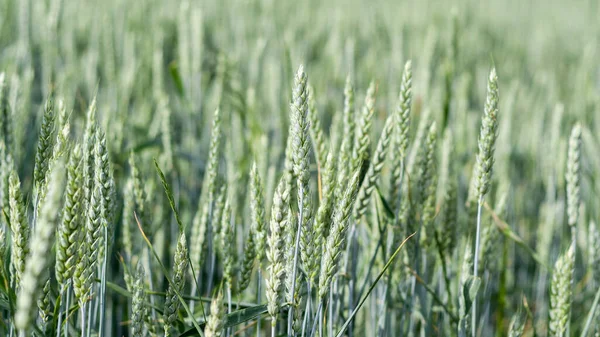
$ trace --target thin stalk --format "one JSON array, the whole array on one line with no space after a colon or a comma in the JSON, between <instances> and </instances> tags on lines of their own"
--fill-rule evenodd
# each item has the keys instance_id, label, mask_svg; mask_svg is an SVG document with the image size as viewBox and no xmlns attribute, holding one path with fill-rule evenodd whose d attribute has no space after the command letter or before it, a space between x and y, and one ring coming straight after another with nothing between
<instances>
[{"instance_id":1,"label":"thin stalk","mask_svg":"<svg viewBox=\"0 0 600 337\"><path fill-rule=\"evenodd\" d=\"M228 286L227 289L228 307L228 313L229 315L232 311L231 288L231 286ZM231 334L231 327L228 327L226 331L226 336L229 337Z\"/></svg>"},{"instance_id":2,"label":"thin stalk","mask_svg":"<svg viewBox=\"0 0 600 337\"><path fill-rule=\"evenodd\" d=\"M262 292L261 286L262 274L260 268L260 262L259 264L257 274L258 278L257 283L257 303L260 303L261 299L261 290ZM260 337L261 327L260 321L261 323L260 316L257 320L256 335L256 337Z\"/></svg>"},{"instance_id":3,"label":"thin stalk","mask_svg":"<svg viewBox=\"0 0 600 337\"><path fill-rule=\"evenodd\" d=\"M427 252L424 248L423 252L422 259L423 260L421 270L422 270L421 275L422 279L424 280L428 280L427 257ZM427 303L426 295L427 291L428 290L423 287L419 287L418 292L420 303ZM425 327L426 331L425 335L430 335L432 331L429 331L430 326L428 325L426 326ZM427 321L429 318L429 312L423 312L424 318ZM426 281L422 282L426 285Z\"/></svg>"},{"instance_id":4,"label":"thin stalk","mask_svg":"<svg viewBox=\"0 0 600 337\"><path fill-rule=\"evenodd\" d=\"M190 291L191 296L195 296L196 294L197 289L196 286L197 281L195 279L194 282L192 284L191 293ZM190 310L193 312L195 311L195 300L196 299L192 298L189 303Z\"/></svg>"},{"instance_id":5,"label":"thin stalk","mask_svg":"<svg viewBox=\"0 0 600 337\"><path fill-rule=\"evenodd\" d=\"M319 337L323 337L323 321L324 317L323 310L322 306L323 308L324 302L321 302L318 312L319 312L318 318L319 324Z\"/></svg>"},{"instance_id":6,"label":"thin stalk","mask_svg":"<svg viewBox=\"0 0 600 337\"><path fill-rule=\"evenodd\" d=\"M213 289L213 280L215 272L216 266L216 255L214 251L212 251L210 256L209 275L208 293L211 294ZM210 241L213 247L211 250L214 250L214 236L213 238L211 233L211 237Z\"/></svg>"},{"instance_id":7,"label":"thin stalk","mask_svg":"<svg viewBox=\"0 0 600 337\"><path fill-rule=\"evenodd\" d=\"M327 320L328 330L328 336L332 336L333 334L333 282L330 286L329 299L328 310L328 314L329 316Z\"/></svg>"},{"instance_id":8,"label":"thin stalk","mask_svg":"<svg viewBox=\"0 0 600 337\"><path fill-rule=\"evenodd\" d=\"M479 255L480 237L481 217L481 213L483 200L483 196L480 196L478 203L477 217L476 238L474 258L474 270L473 274L476 280L478 276ZM473 309L472 314L472 333L473 337L476 337L477 326L477 294L476 294L472 305Z\"/></svg>"},{"instance_id":9,"label":"thin stalk","mask_svg":"<svg viewBox=\"0 0 600 337\"><path fill-rule=\"evenodd\" d=\"M71 295L71 291L70 280L67 284L66 295L66 307L65 320L65 324L64 337L68 337L68 328L69 312Z\"/></svg>"},{"instance_id":10,"label":"thin stalk","mask_svg":"<svg viewBox=\"0 0 600 337\"><path fill-rule=\"evenodd\" d=\"M596 315L596 311L598 307L600 300L600 286L598 290L599 291L597 291L591 308L587 318L586 323L582 332L581 337L587 337L588 334L592 325L594 316Z\"/></svg>"},{"instance_id":11,"label":"thin stalk","mask_svg":"<svg viewBox=\"0 0 600 337\"><path fill-rule=\"evenodd\" d=\"M390 303L392 303L391 300L391 294L390 289L392 285L394 266L393 266L391 267L390 268L390 275L388 276L383 298L384 298L384 302L386 305ZM391 320L390 313L391 312L390 307L387 307L385 313L385 318L383 330L383 334L388 328L388 326Z\"/></svg>"},{"instance_id":12,"label":"thin stalk","mask_svg":"<svg viewBox=\"0 0 600 337\"><path fill-rule=\"evenodd\" d=\"M98 337L104 337L104 324L105 308L106 286L107 260L108 252L108 229L106 224L104 227L104 254L102 268L101 281L100 300L99 298L100 304L100 311L99 330Z\"/></svg>"},{"instance_id":13,"label":"thin stalk","mask_svg":"<svg viewBox=\"0 0 600 337\"><path fill-rule=\"evenodd\" d=\"M149 291L150 290L154 289L153 284L153 278L151 265L149 248L145 246L146 258L146 262L147 266L145 267L148 272L149 287ZM150 296L151 310L151 315L153 320L156 321L157 319L155 307L155 300L153 296Z\"/></svg>"},{"instance_id":14,"label":"thin stalk","mask_svg":"<svg viewBox=\"0 0 600 337\"><path fill-rule=\"evenodd\" d=\"M91 336L92 316L92 305L89 305L88 307L88 317L86 331L86 337L90 337ZM89 302L87 303L89 304Z\"/></svg>"},{"instance_id":15,"label":"thin stalk","mask_svg":"<svg viewBox=\"0 0 600 337\"><path fill-rule=\"evenodd\" d=\"M308 324L308 318L310 315L310 285L308 285L308 296L303 320L302 327L301 337L305 337L306 329L306 328Z\"/></svg>"},{"instance_id":16,"label":"thin stalk","mask_svg":"<svg viewBox=\"0 0 600 337\"><path fill-rule=\"evenodd\" d=\"M566 329L566 336L571 336L571 326L572 310L572 306L569 306L569 310ZM576 238L576 226L572 226L571 229L572 241L571 245L576 249L577 245ZM571 284L568 286L571 287L572 293L574 287L573 276L571 279ZM573 265L575 265L576 253L574 253L573 261Z\"/></svg>"},{"instance_id":17,"label":"thin stalk","mask_svg":"<svg viewBox=\"0 0 600 337\"><path fill-rule=\"evenodd\" d=\"M299 184L299 215L298 227L295 240L294 255L293 267L292 276L292 284L291 291L292 297L294 297L296 284L297 270L299 251L299 243L301 234L303 219L303 207L304 199L303 201L304 189L302 185L303 184ZM291 303L288 313L288 320L287 333L288 337L292 336L293 310L294 305L295 304Z\"/></svg>"},{"instance_id":18,"label":"thin stalk","mask_svg":"<svg viewBox=\"0 0 600 337\"><path fill-rule=\"evenodd\" d=\"M320 301L315 314L315 318L312 325L311 332L310 336L314 336L316 331L317 326L317 322L319 325L319 336L322 336L322 307L324 302Z\"/></svg>"},{"instance_id":19,"label":"thin stalk","mask_svg":"<svg viewBox=\"0 0 600 337\"><path fill-rule=\"evenodd\" d=\"M62 317L62 311L60 307L59 310L59 315L57 323L57 329L56 336L59 337L60 337L61 333ZM61 299L64 297L65 291L66 286L63 286L61 290L60 295ZM68 314L68 305L67 307L67 316ZM61 302L61 306L62 308L62 304Z\"/></svg>"},{"instance_id":20,"label":"thin stalk","mask_svg":"<svg viewBox=\"0 0 600 337\"><path fill-rule=\"evenodd\" d=\"M410 292L410 312L412 313L414 306L415 297L417 282L417 275L420 274L421 265L420 264L421 260L418 258L418 254L420 247L420 242L421 230L423 230L422 224L417 232L415 241L414 253L415 257L415 274L412 279L411 287ZM408 335L412 336L413 334L414 323L414 319L412 315L410 315L409 320Z\"/></svg>"},{"instance_id":21,"label":"thin stalk","mask_svg":"<svg viewBox=\"0 0 600 337\"><path fill-rule=\"evenodd\" d=\"M343 298L345 294L344 291L344 286L339 292L339 275L335 277L332 283L333 284L332 289L330 292L331 293L335 291L335 301L330 301L330 305L334 308L333 311L338 314L334 316L332 312L329 316L329 319L333 322L334 318L341 317L341 302L340 298ZM346 246L346 252L345 256L344 265L345 275L349 275L350 256L349 251L349 243ZM350 242L350 238L352 238L356 229L353 222L349 229L346 242Z\"/></svg>"},{"instance_id":22,"label":"thin stalk","mask_svg":"<svg viewBox=\"0 0 600 337\"><path fill-rule=\"evenodd\" d=\"M85 316L86 311L86 307L85 309L86 304L84 304L84 305L80 307L81 311L81 336L84 336L85 334L85 326L86 328L85 320L86 314Z\"/></svg>"},{"instance_id":23,"label":"thin stalk","mask_svg":"<svg viewBox=\"0 0 600 337\"><path fill-rule=\"evenodd\" d=\"M348 253L352 257L349 265L350 269L349 275L350 279L349 281L348 302L349 312L352 312L354 310L355 288L356 275L355 260L356 255L357 251L356 244L357 246L356 237L356 230L354 230L350 239L350 243ZM347 328L349 337L353 337L354 327L354 321L352 321ZM356 223L352 225L356 228Z\"/></svg>"},{"instance_id":24,"label":"thin stalk","mask_svg":"<svg viewBox=\"0 0 600 337\"><path fill-rule=\"evenodd\" d=\"M92 312L90 322L91 326L96 326L98 319L99 308L100 286L96 283L94 283L94 287L96 290L95 296L92 300L94 304L93 314ZM100 274L101 266L97 266L97 276L100 277L102 276Z\"/></svg>"}]
</instances>

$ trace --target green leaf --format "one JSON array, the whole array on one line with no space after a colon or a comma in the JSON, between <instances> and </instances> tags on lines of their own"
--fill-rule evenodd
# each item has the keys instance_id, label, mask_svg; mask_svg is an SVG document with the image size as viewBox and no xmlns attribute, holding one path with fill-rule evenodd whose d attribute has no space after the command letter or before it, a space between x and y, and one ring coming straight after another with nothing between
<instances>
[{"instance_id":1,"label":"green leaf","mask_svg":"<svg viewBox=\"0 0 600 337\"><path fill-rule=\"evenodd\" d=\"M176 90L179 96L182 97L185 95L184 86L178 67L177 63L174 61L169 64L169 72L173 81L175 85Z\"/></svg>"},{"instance_id":2,"label":"green leaf","mask_svg":"<svg viewBox=\"0 0 600 337\"><path fill-rule=\"evenodd\" d=\"M183 233L185 229L179 216L179 214L176 208L173 194L167 182L165 177L156 160L155 158L154 161L155 167L158 173L166 194L171 208L174 213L176 221L178 225L179 231L181 233Z\"/></svg>"},{"instance_id":3,"label":"green leaf","mask_svg":"<svg viewBox=\"0 0 600 337\"><path fill-rule=\"evenodd\" d=\"M392 209L386 199L383 195L379 187L380 186L376 186L376 190L379 197L379 200L383 206L385 211L385 215L390 219L394 219L395 217L394 213Z\"/></svg>"}]
</instances>

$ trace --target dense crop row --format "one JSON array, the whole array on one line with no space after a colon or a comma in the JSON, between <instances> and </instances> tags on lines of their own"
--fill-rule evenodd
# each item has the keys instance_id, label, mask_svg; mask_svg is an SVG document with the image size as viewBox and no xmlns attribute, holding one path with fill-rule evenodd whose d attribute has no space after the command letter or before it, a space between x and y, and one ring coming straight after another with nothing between
<instances>
[{"instance_id":1,"label":"dense crop row","mask_svg":"<svg viewBox=\"0 0 600 337\"><path fill-rule=\"evenodd\" d=\"M600 336L600 229L597 224L600 186L600 87L598 6L593 2L570 5L557 1L464 1L449 9L444 2L272 1L124 1L0 0L0 334L10 336L465 336Z\"/></svg>"}]
</instances>

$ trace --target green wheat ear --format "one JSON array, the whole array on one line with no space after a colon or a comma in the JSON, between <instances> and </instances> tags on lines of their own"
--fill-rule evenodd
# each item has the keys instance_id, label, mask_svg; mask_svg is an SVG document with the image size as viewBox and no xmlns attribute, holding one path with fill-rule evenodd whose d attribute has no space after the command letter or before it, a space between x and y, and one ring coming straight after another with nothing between
<instances>
[{"instance_id":1,"label":"green wheat ear","mask_svg":"<svg viewBox=\"0 0 600 337\"><path fill-rule=\"evenodd\" d=\"M35 157L34 176L34 183L38 191L41 191L44 180L48 170L54 142L55 120L54 105L53 100L50 96L45 104L39 136L37 148L37 152Z\"/></svg>"},{"instance_id":2,"label":"green wheat ear","mask_svg":"<svg viewBox=\"0 0 600 337\"><path fill-rule=\"evenodd\" d=\"M145 336L144 331L144 322L147 312L146 303L146 296L144 287L145 271L141 262L138 262L135 278L135 282L133 286L133 295L131 307L131 335L134 337L140 337Z\"/></svg>"},{"instance_id":3,"label":"green wheat ear","mask_svg":"<svg viewBox=\"0 0 600 337\"><path fill-rule=\"evenodd\" d=\"M336 178L336 161L330 150L327 156L326 163L321 175L321 187L322 197L317 210L313 223L313 244L315 248L314 254L310 257L311 263L314 268L307 272L309 280L313 283L319 275L320 268L318 267L323 254L323 245L329 233L333 208L335 201L334 195Z\"/></svg>"},{"instance_id":4,"label":"green wheat ear","mask_svg":"<svg viewBox=\"0 0 600 337\"><path fill-rule=\"evenodd\" d=\"M310 190L309 153L310 149L309 138L308 103L307 75L302 64L295 75L291 107L291 138L293 173L296 178L297 190L298 212L295 233L289 231L288 235L293 239L293 244L288 247L288 253L292 260L288 262L290 266L287 277L289 281L288 294L288 299L291 303L288 321L288 332L297 331L297 323L301 313L299 306L302 275L299 271L300 262L305 269L311 266L311 257L314 253L312 219L312 203Z\"/></svg>"},{"instance_id":5,"label":"green wheat ear","mask_svg":"<svg viewBox=\"0 0 600 337\"><path fill-rule=\"evenodd\" d=\"M9 183L9 196L10 214L11 236L11 246L12 250L11 259L12 282L17 289L21 280L21 276L25 269L26 259L29 253L30 227L27 218L27 214L21 191L21 184L18 176L14 169L10 172Z\"/></svg>"},{"instance_id":6,"label":"green wheat ear","mask_svg":"<svg viewBox=\"0 0 600 337\"><path fill-rule=\"evenodd\" d=\"M270 227L270 232L267 239L268 247L266 256L269 263L268 268L269 275L266 281L266 295L268 304L267 308L269 314L272 318L272 326L276 325L277 319L283 296L285 272L285 266L286 262L284 258L285 231L288 224L289 204L290 192L287 188L287 185L284 178L282 178L274 194L271 212Z\"/></svg>"},{"instance_id":7,"label":"green wheat ear","mask_svg":"<svg viewBox=\"0 0 600 337\"><path fill-rule=\"evenodd\" d=\"M411 106L412 104L412 63L410 60L406 62L402 79L400 92L396 109L394 113L395 123L392 145L390 151L390 161L392 169L392 173L390 176L390 200L392 208L396 211L399 207L400 191L403 177L409 139Z\"/></svg>"},{"instance_id":8,"label":"green wheat ear","mask_svg":"<svg viewBox=\"0 0 600 337\"><path fill-rule=\"evenodd\" d=\"M169 287L166 294L163 314L164 320L164 326L165 336L170 336L173 324L177 318L180 302L177 295L179 293L183 290L185 284L185 280L188 264L188 251L186 237L185 233L181 233L177 242L177 246L175 251L174 264L172 283Z\"/></svg>"},{"instance_id":9,"label":"green wheat ear","mask_svg":"<svg viewBox=\"0 0 600 337\"><path fill-rule=\"evenodd\" d=\"M315 97L314 88L310 84L307 88L308 102L308 115L310 135L312 140L314 152L315 152L317 160L319 167L323 168L325 165L328 152L327 147L328 147L326 139L319 119L318 112L316 108L316 101Z\"/></svg>"},{"instance_id":10,"label":"green wheat ear","mask_svg":"<svg viewBox=\"0 0 600 337\"><path fill-rule=\"evenodd\" d=\"M575 247L572 243L567 252L560 256L555 265L551 283L550 298L549 327L550 335L555 336L565 336L569 323L569 319L571 310L573 274L574 268L574 257Z\"/></svg>"},{"instance_id":11,"label":"green wheat ear","mask_svg":"<svg viewBox=\"0 0 600 337\"><path fill-rule=\"evenodd\" d=\"M233 280L235 259L236 257L235 245L236 235L234 225L231 220L231 206L228 198L226 198L221 217L221 244L222 248L223 270L223 278L225 282L225 287L233 292L234 288Z\"/></svg>"},{"instance_id":12,"label":"green wheat ear","mask_svg":"<svg viewBox=\"0 0 600 337\"><path fill-rule=\"evenodd\" d=\"M251 210L253 234L255 235L256 249L256 257L260 268L265 255L266 243L265 213L263 185L256 163L254 162L252 167L250 176Z\"/></svg>"},{"instance_id":13,"label":"green wheat ear","mask_svg":"<svg viewBox=\"0 0 600 337\"><path fill-rule=\"evenodd\" d=\"M347 76L344 91L344 104L342 118L342 128L343 132L340 137L339 156L337 156L337 161L336 166L338 169L337 178L337 182L334 195L338 196L336 199L344 193L344 182L348 179L350 174L351 174L349 165L352 159L352 154L354 150L354 142L356 125L355 124L354 89L351 77Z\"/></svg>"},{"instance_id":14,"label":"green wheat ear","mask_svg":"<svg viewBox=\"0 0 600 337\"><path fill-rule=\"evenodd\" d=\"M96 100L96 96L94 96L89 106L87 111L85 128L83 136L83 169L84 191L84 200L83 207L87 208L93 192L95 157L95 145L97 125L96 116L96 111L97 105Z\"/></svg>"},{"instance_id":15,"label":"green wheat ear","mask_svg":"<svg viewBox=\"0 0 600 337\"><path fill-rule=\"evenodd\" d=\"M11 108L9 105L9 93L6 76L5 72L0 72L0 134L3 136L0 136L0 141L6 146L7 152L12 154L16 156L14 142L14 126L13 119L11 115Z\"/></svg>"},{"instance_id":16,"label":"green wheat ear","mask_svg":"<svg viewBox=\"0 0 600 337\"><path fill-rule=\"evenodd\" d=\"M308 101L307 76L302 65L298 69L295 77L292 102L291 107L292 147L294 175L304 184L308 178L308 159L309 145L308 141L309 135L308 106Z\"/></svg>"},{"instance_id":17,"label":"green wheat ear","mask_svg":"<svg viewBox=\"0 0 600 337\"><path fill-rule=\"evenodd\" d=\"M578 219L579 205L581 201L580 190L580 176L581 166L580 161L581 153L581 126L578 122L572 129L569 140L566 177L567 187L567 203L568 225L573 228L577 223Z\"/></svg>"},{"instance_id":18,"label":"green wheat ear","mask_svg":"<svg viewBox=\"0 0 600 337\"><path fill-rule=\"evenodd\" d=\"M521 337L523 334L526 322L527 322L527 317L523 311L519 308L518 312L514 314L512 318L509 326L509 330L508 337Z\"/></svg>"},{"instance_id":19,"label":"green wheat ear","mask_svg":"<svg viewBox=\"0 0 600 337\"><path fill-rule=\"evenodd\" d=\"M210 315L206 324L204 331L204 337L214 337L221 336L221 333L224 327L225 319L225 307L223 303L224 296L223 295L222 287L219 287L215 297L212 299L210 307Z\"/></svg>"},{"instance_id":20,"label":"green wheat ear","mask_svg":"<svg viewBox=\"0 0 600 337\"><path fill-rule=\"evenodd\" d=\"M62 158L58 162L50 173L50 177L46 196L41 205L37 224L31 238L31 242L29 247L30 251L21 280L20 286L20 290L18 294L16 311L14 321L16 329L26 333L31 329L31 325L36 311L34 305L38 297L43 291L44 282L48 279L48 268L50 265L49 252L53 244L55 231L58 218L58 211L65 178L63 173L64 169L64 163Z\"/></svg>"},{"instance_id":21,"label":"green wheat ear","mask_svg":"<svg viewBox=\"0 0 600 337\"><path fill-rule=\"evenodd\" d=\"M356 171L353 175L347 186L343 196L337 204L333 214L332 225L329 235L325 244L321 265L321 270L319 278L318 291L318 298L325 299L329 292L332 279L337 271L340 256L342 253L343 246L348 226L348 220L358 193L360 176L360 172Z\"/></svg>"},{"instance_id":22,"label":"green wheat ear","mask_svg":"<svg viewBox=\"0 0 600 337\"><path fill-rule=\"evenodd\" d=\"M394 131L394 116L389 116L386 120L384 127L369 167L361 186L357 199L356 205L354 209L354 219L359 220L365 213L372 194L380 178L381 173L387 154L393 131Z\"/></svg>"},{"instance_id":23,"label":"green wheat ear","mask_svg":"<svg viewBox=\"0 0 600 337\"><path fill-rule=\"evenodd\" d=\"M79 144L76 144L71 153L67 167L67 180L64 198L64 203L61 221L58 228L57 235L56 260L55 273L57 281L61 289L65 286L67 282L73 275L77 259L77 254L78 244L83 232L82 228L84 218L80 214L83 209L82 203L84 191L83 184L81 148Z\"/></svg>"},{"instance_id":24,"label":"green wheat ear","mask_svg":"<svg viewBox=\"0 0 600 337\"><path fill-rule=\"evenodd\" d=\"M221 114L220 109L216 109L213 115L211 135L208 162L202 184L202 194L198 203L197 210L192 223L190 254L191 261L193 269L196 273L200 272L204 258L204 249L207 230L208 226L218 222L218 219L209 224L210 218L210 212L214 201L216 190L216 180L219 167L219 160L221 144Z\"/></svg>"},{"instance_id":25,"label":"green wheat ear","mask_svg":"<svg viewBox=\"0 0 600 337\"><path fill-rule=\"evenodd\" d=\"M366 94L364 106L359 118L359 123L355 137L352 155L352 161L351 172L353 172L361 166L359 166L363 161L367 160L368 153L371 141L370 137L370 133L372 125L372 121L375 110L375 105L376 85L373 80L370 84Z\"/></svg>"},{"instance_id":26,"label":"green wheat ear","mask_svg":"<svg viewBox=\"0 0 600 337\"><path fill-rule=\"evenodd\" d=\"M249 286L252 274L257 257L258 253L255 241L256 234L254 229L251 228L246 238L244 245L244 254L243 258L241 262L240 275L239 283L237 288L237 292L242 293Z\"/></svg>"},{"instance_id":27,"label":"green wheat ear","mask_svg":"<svg viewBox=\"0 0 600 337\"><path fill-rule=\"evenodd\" d=\"M433 229L431 223L433 222L435 214L437 181L436 158L437 130L436 122L432 122L429 128L419 163L419 175L417 185L420 194L421 218L425 231L421 231L421 242L424 246L428 246L432 241L432 233Z\"/></svg>"},{"instance_id":28,"label":"green wheat ear","mask_svg":"<svg viewBox=\"0 0 600 337\"><path fill-rule=\"evenodd\" d=\"M498 122L497 118L498 112L498 102L499 98L498 89L498 80L495 68L492 68L489 75L488 81L486 102L480 132L478 144L479 149L476 166L474 187L476 195L478 199L483 198L489 189L494 161L495 144L498 132Z\"/></svg>"}]
</instances>

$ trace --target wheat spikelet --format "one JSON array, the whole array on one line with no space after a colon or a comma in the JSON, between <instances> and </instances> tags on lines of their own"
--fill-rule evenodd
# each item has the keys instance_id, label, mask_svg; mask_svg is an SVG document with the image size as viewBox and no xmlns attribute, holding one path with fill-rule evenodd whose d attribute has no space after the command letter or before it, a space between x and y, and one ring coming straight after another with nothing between
<instances>
[{"instance_id":1,"label":"wheat spikelet","mask_svg":"<svg viewBox=\"0 0 600 337\"><path fill-rule=\"evenodd\" d=\"M394 121L395 125L390 156L390 160L392 169L392 173L390 177L390 201L396 210L398 207L400 188L404 167L404 161L406 157L408 145L408 139L410 128L410 119L412 99L412 63L410 60L405 63L404 70L402 77L400 92L396 109L394 113Z\"/></svg>"},{"instance_id":2,"label":"wheat spikelet","mask_svg":"<svg viewBox=\"0 0 600 337\"><path fill-rule=\"evenodd\" d=\"M495 68L492 68L489 76L487 90L487 95L483 117L480 132L478 144L479 150L477 157L474 186L476 196L479 200L487 193L490 184L494 159L495 144L498 132L498 123L497 119L498 109L498 81Z\"/></svg>"},{"instance_id":3,"label":"wheat spikelet","mask_svg":"<svg viewBox=\"0 0 600 337\"><path fill-rule=\"evenodd\" d=\"M572 129L569 141L567 165L566 177L567 187L567 203L568 225L573 228L577 223L579 206L581 200L580 191L580 169L581 125L577 123Z\"/></svg>"},{"instance_id":4,"label":"wheat spikelet","mask_svg":"<svg viewBox=\"0 0 600 337\"><path fill-rule=\"evenodd\" d=\"M225 286L233 292L234 288L233 280L235 260L235 238L234 225L231 220L231 209L228 197L225 202L221 219L221 240L223 264L223 278L225 282Z\"/></svg>"},{"instance_id":5,"label":"wheat spikelet","mask_svg":"<svg viewBox=\"0 0 600 337\"><path fill-rule=\"evenodd\" d=\"M338 169L337 182L334 195L341 196L344 191L344 183L348 178L350 168L349 163L351 162L354 144L355 130L354 90L351 78L347 76L344 91L344 104L342 121L343 131L341 138L340 148L336 166Z\"/></svg>"},{"instance_id":6,"label":"wheat spikelet","mask_svg":"<svg viewBox=\"0 0 600 337\"><path fill-rule=\"evenodd\" d=\"M334 194L336 173L335 168L336 162L331 151L327 156L326 164L322 176L322 198L316 213L313 225L314 234L313 235L313 244L315 248L313 255L309 256L312 266L318 266L323 254L323 245L331 227L331 219L335 198ZM320 268L316 267L307 271L309 280L313 283L318 276Z\"/></svg>"},{"instance_id":7,"label":"wheat spikelet","mask_svg":"<svg viewBox=\"0 0 600 337\"><path fill-rule=\"evenodd\" d=\"M255 263L257 259L258 251L255 241L256 234L253 229L250 229L245 241L244 248L244 255L241 263L239 283L236 290L241 293L247 288L250 282Z\"/></svg>"},{"instance_id":8,"label":"wheat spikelet","mask_svg":"<svg viewBox=\"0 0 600 337\"><path fill-rule=\"evenodd\" d=\"M52 246L58 218L58 212L64 179L64 163L61 159L51 172L49 182L47 196L44 200L41 206L39 215L38 223L32 236L30 246L30 254L26 262L25 269L22 276L20 286L20 290L18 294L16 312L14 320L15 327L21 331L27 332L31 327L31 323L34 318L35 312L34 304L43 289L43 283L49 276L47 274L50 261L48 253Z\"/></svg>"},{"instance_id":9,"label":"wheat spikelet","mask_svg":"<svg viewBox=\"0 0 600 337\"><path fill-rule=\"evenodd\" d=\"M12 283L16 286L20 285L21 276L25 269L26 259L29 253L30 230L27 218L27 214L21 191L21 184L18 176L14 169L10 172L9 183L9 193L11 236L11 247L12 251L11 258Z\"/></svg>"},{"instance_id":10,"label":"wheat spikelet","mask_svg":"<svg viewBox=\"0 0 600 337\"><path fill-rule=\"evenodd\" d=\"M95 145L97 124L96 119L96 109L97 105L96 100L96 96L94 96L88 108L86 119L86 123L83 138L83 168L84 190L84 201L83 206L87 209L91 196L93 192L94 180L95 152Z\"/></svg>"},{"instance_id":11,"label":"wheat spikelet","mask_svg":"<svg viewBox=\"0 0 600 337\"><path fill-rule=\"evenodd\" d=\"M549 331L551 336L564 336L567 329L570 314L572 297L573 268L574 268L574 245L571 245L568 251L559 257L554 267L554 272L552 277L550 294Z\"/></svg>"},{"instance_id":12,"label":"wheat spikelet","mask_svg":"<svg viewBox=\"0 0 600 337\"><path fill-rule=\"evenodd\" d=\"M265 211L262 181L257 168L256 162L254 162L251 170L250 179L251 184L250 189L251 197L251 201L252 231L255 237L256 247L256 258L259 264L259 269L265 256L266 244Z\"/></svg>"},{"instance_id":13,"label":"wheat spikelet","mask_svg":"<svg viewBox=\"0 0 600 337\"><path fill-rule=\"evenodd\" d=\"M314 89L310 84L307 88L308 102L308 115L310 135L312 140L314 150L319 167L323 168L326 162L327 154L328 153L327 146L327 142L321 125L316 107L316 100L314 96Z\"/></svg>"},{"instance_id":14,"label":"wheat spikelet","mask_svg":"<svg viewBox=\"0 0 600 337\"><path fill-rule=\"evenodd\" d=\"M285 179L281 179L273 197L270 225L270 232L267 239L268 247L266 256L269 263L268 268L269 274L266 281L266 294L268 305L267 307L269 314L272 318L272 325L276 325L283 289L283 280L285 276L285 270L284 249L285 237L284 233L288 224L289 204L290 191L286 189Z\"/></svg>"},{"instance_id":15,"label":"wheat spikelet","mask_svg":"<svg viewBox=\"0 0 600 337\"><path fill-rule=\"evenodd\" d=\"M513 316L510 322L509 329L508 337L521 337L523 334L525 326L527 320L525 315L522 313L520 309L519 310L519 311L513 315Z\"/></svg>"},{"instance_id":16,"label":"wheat spikelet","mask_svg":"<svg viewBox=\"0 0 600 337\"><path fill-rule=\"evenodd\" d=\"M34 181L37 191L41 190L42 185L48 171L49 163L52 153L54 138L55 119L54 108L54 104L52 98L48 98L45 104L41 127L40 129L36 155L35 159L34 176Z\"/></svg>"},{"instance_id":17,"label":"wheat spikelet","mask_svg":"<svg viewBox=\"0 0 600 337\"><path fill-rule=\"evenodd\" d=\"M216 109L213 116L211 136L209 151L209 156L203 182L202 194L198 204L198 208L193 220L191 238L190 253L193 270L199 273L204 257L204 250L206 235L210 220L209 218L214 198L216 186L216 178L218 171L219 153L221 141L221 114L219 109ZM220 221L216 219L212 223Z\"/></svg>"},{"instance_id":18,"label":"wheat spikelet","mask_svg":"<svg viewBox=\"0 0 600 337\"><path fill-rule=\"evenodd\" d=\"M354 172L364 160L368 160L368 155L370 144L370 134L375 107L375 101L376 87L375 82L371 82L367 91L362 112L360 116L358 128L355 136L353 152L352 153L352 164L350 172Z\"/></svg>"},{"instance_id":19,"label":"wheat spikelet","mask_svg":"<svg viewBox=\"0 0 600 337\"><path fill-rule=\"evenodd\" d=\"M164 320L164 326L165 336L169 336L171 333L172 325L175 321L177 317L177 313L179 309L180 303L177 293L179 293L183 290L185 283L185 277L188 264L188 251L185 233L181 233L178 238L177 245L175 252L172 282L168 289L166 294L163 314Z\"/></svg>"},{"instance_id":20,"label":"wheat spikelet","mask_svg":"<svg viewBox=\"0 0 600 337\"><path fill-rule=\"evenodd\" d=\"M380 176L386 157L391 139L391 135L394 129L394 116L389 116L386 120L382 133L379 140L370 165L360 188L356 203L354 210L354 218L358 220L365 214L371 195L379 181Z\"/></svg>"},{"instance_id":21,"label":"wheat spikelet","mask_svg":"<svg viewBox=\"0 0 600 337\"><path fill-rule=\"evenodd\" d=\"M140 337L144 336L144 320L146 317L147 311L145 301L146 297L144 285L145 272L142 263L138 262L135 278L135 282L132 288L133 294L131 308L131 333L132 337Z\"/></svg>"},{"instance_id":22,"label":"wheat spikelet","mask_svg":"<svg viewBox=\"0 0 600 337\"><path fill-rule=\"evenodd\" d=\"M357 195L360 173L355 171L352 178L349 182L343 196L337 204L333 214L332 227L324 247L324 254L321 263L321 269L319 278L318 295L319 299L324 299L328 294L333 275L337 272L337 265L342 249L348 225L348 219Z\"/></svg>"},{"instance_id":23,"label":"wheat spikelet","mask_svg":"<svg viewBox=\"0 0 600 337\"><path fill-rule=\"evenodd\" d=\"M67 180L64 198L64 204L62 212L62 216L57 233L56 261L55 270L56 279L61 289L65 286L67 281L72 277L77 258L78 243L81 237L81 227L83 218L80 214L83 209L82 204L84 191L83 186L81 148L78 143L72 151L67 167Z\"/></svg>"},{"instance_id":24,"label":"wheat spikelet","mask_svg":"<svg viewBox=\"0 0 600 337\"><path fill-rule=\"evenodd\" d=\"M223 292L220 287L215 297L211 300L210 313L206 326L204 330L204 336L209 337L216 337L221 336L224 325L225 308L223 304Z\"/></svg>"}]
</instances>

